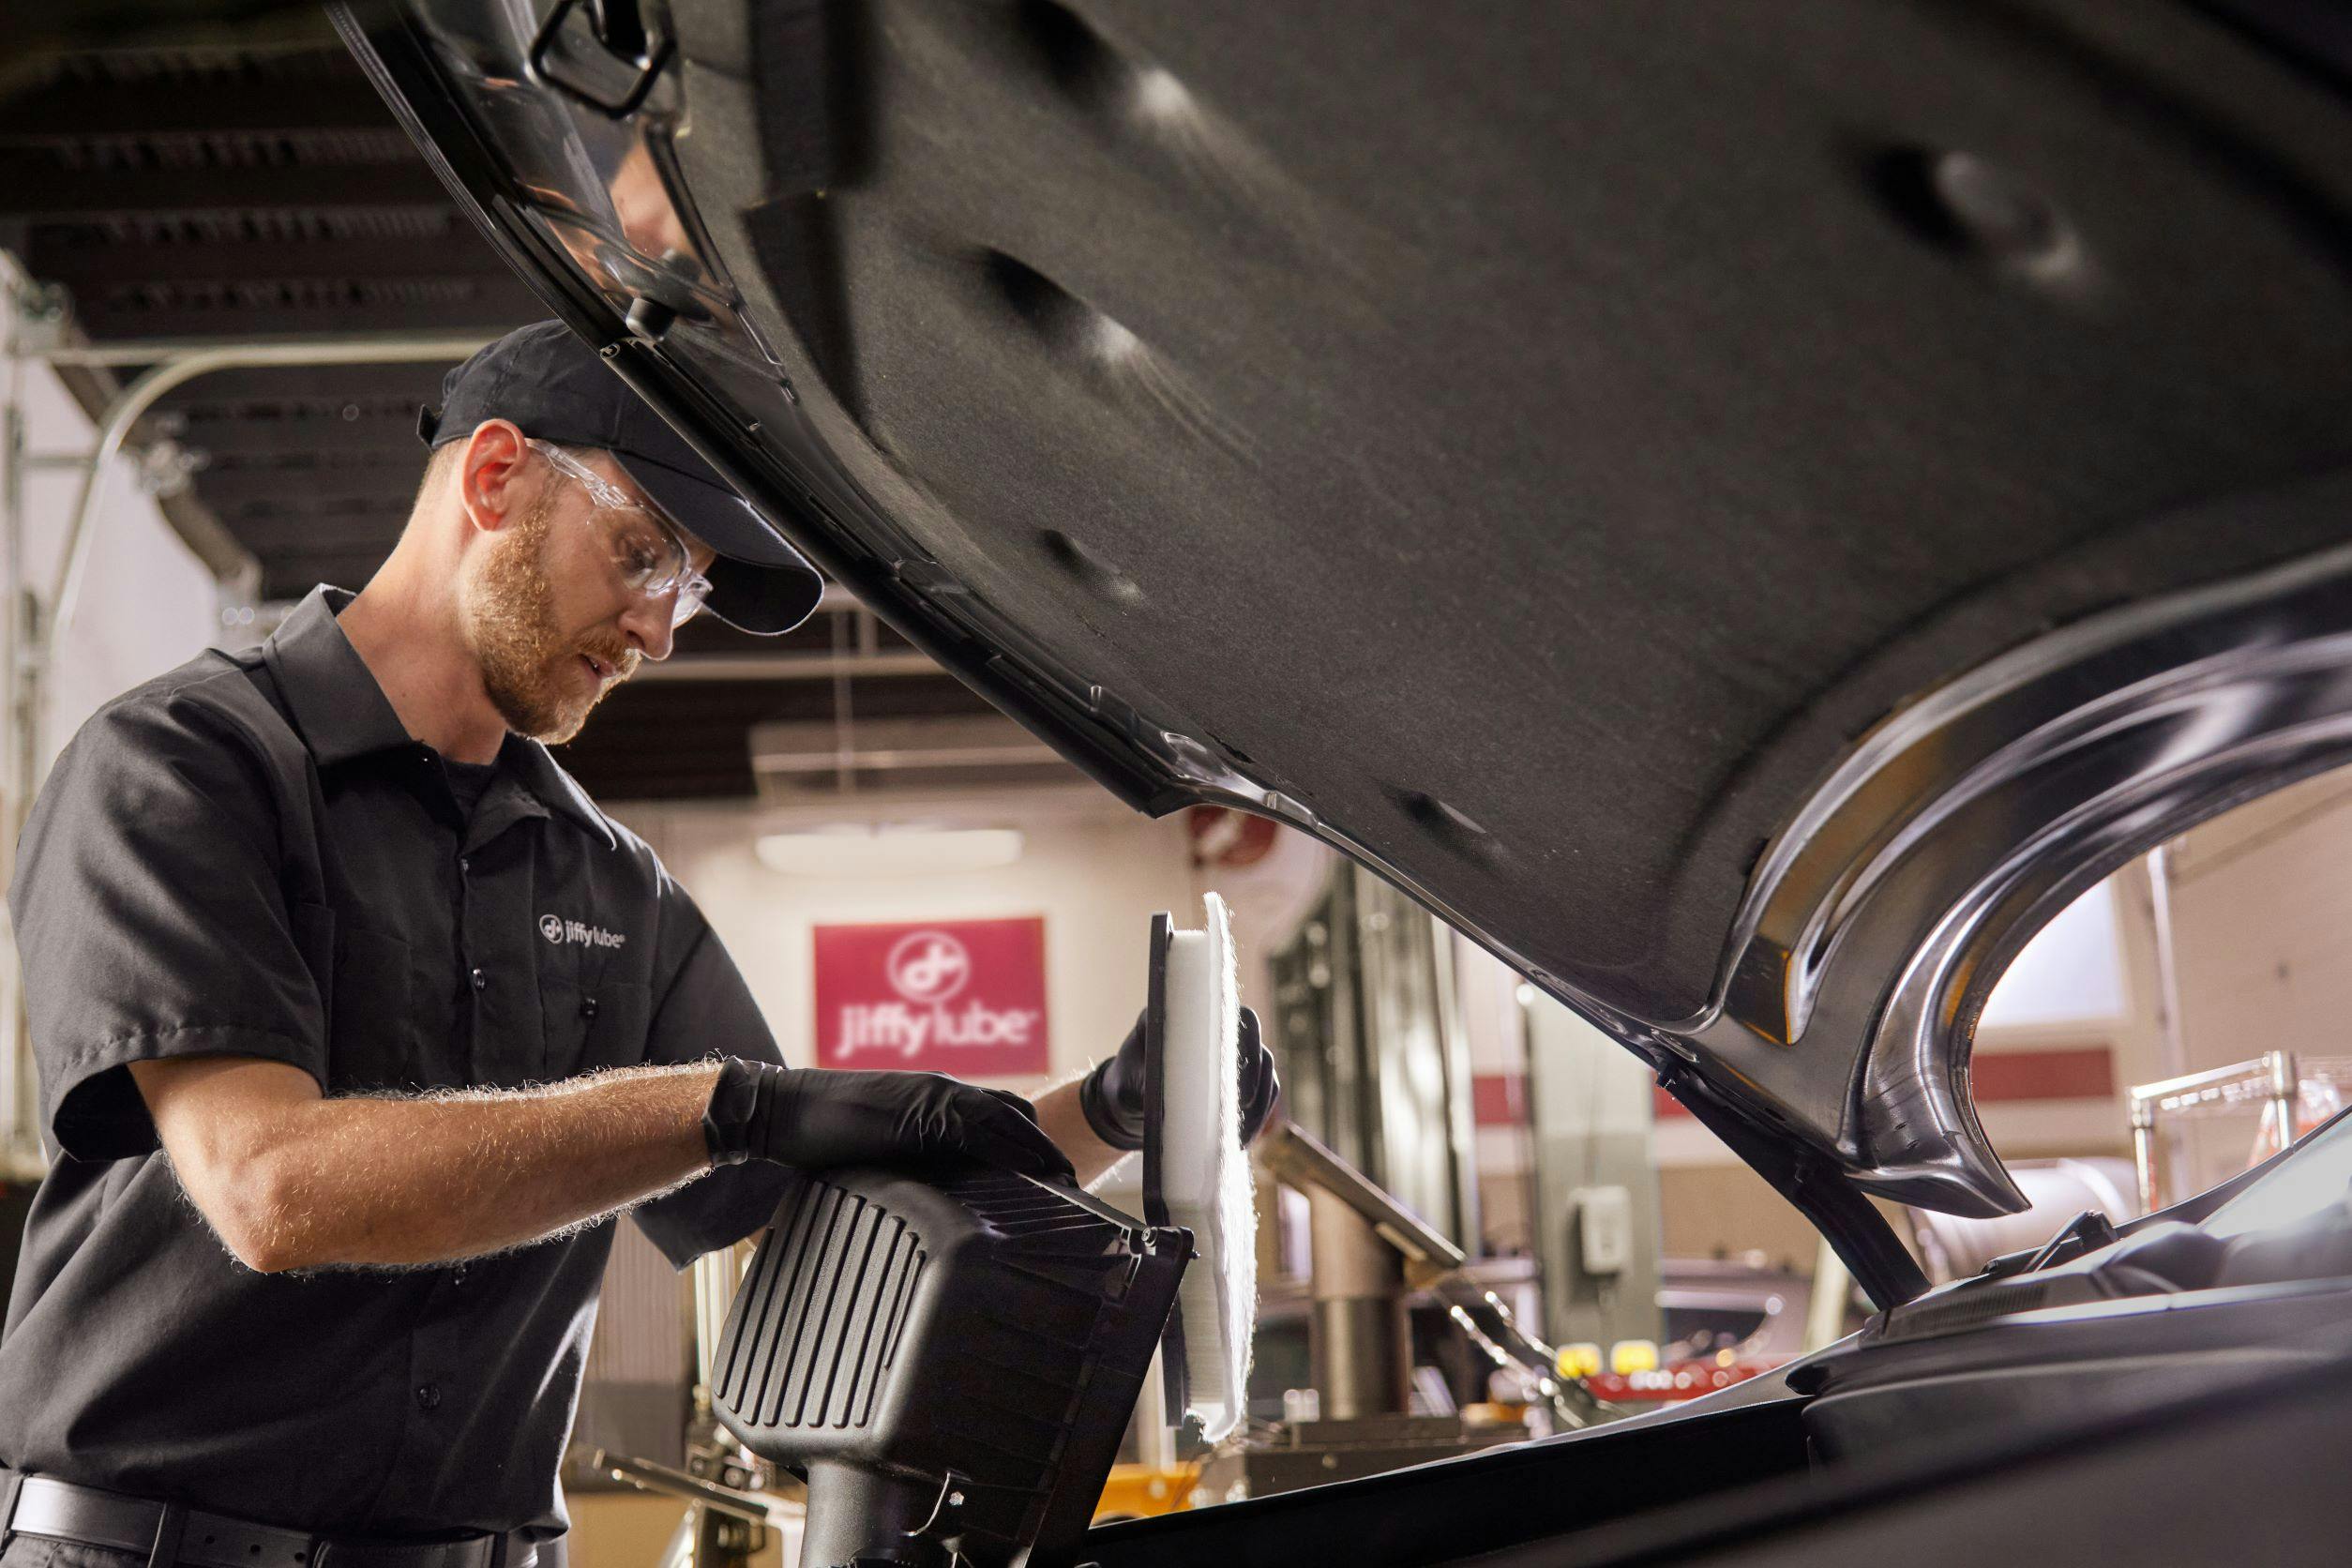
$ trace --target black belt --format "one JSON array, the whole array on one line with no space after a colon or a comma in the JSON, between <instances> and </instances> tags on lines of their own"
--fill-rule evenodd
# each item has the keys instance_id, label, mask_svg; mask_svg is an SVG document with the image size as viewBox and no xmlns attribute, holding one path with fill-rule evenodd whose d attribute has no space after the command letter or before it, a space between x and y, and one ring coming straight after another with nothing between
<instances>
[{"instance_id":1,"label":"black belt","mask_svg":"<svg viewBox=\"0 0 2352 1568\"><path fill-rule=\"evenodd\" d=\"M500 1533L439 1543L401 1543L324 1537L113 1493L52 1479L0 1470L6 1487L0 1498L0 1542L16 1533L33 1534L145 1555L150 1568L533 1568L537 1554L533 1543Z\"/></svg>"}]
</instances>

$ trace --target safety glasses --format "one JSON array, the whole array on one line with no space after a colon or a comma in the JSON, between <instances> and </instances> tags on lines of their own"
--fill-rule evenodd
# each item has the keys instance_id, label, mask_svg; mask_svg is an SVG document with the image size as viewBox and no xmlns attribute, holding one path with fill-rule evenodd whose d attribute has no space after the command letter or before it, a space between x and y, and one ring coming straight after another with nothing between
<instances>
[{"instance_id":1,"label":"safety glasses","mask_svg":"<svg viewBox=\"0 0 2352 1568\"><path fill-rule=\"evenodd\" d=\"M674 593L671 623L673 629L693 617L702 607L713 585L693 567L690 553L676 531L665 519L560 447L537 439L528 439L526 445L560 472L579 482L587 490L593 505L591 516L606 542L614 567L629 592L650 599Z\"/></svg>"}]
</instances>

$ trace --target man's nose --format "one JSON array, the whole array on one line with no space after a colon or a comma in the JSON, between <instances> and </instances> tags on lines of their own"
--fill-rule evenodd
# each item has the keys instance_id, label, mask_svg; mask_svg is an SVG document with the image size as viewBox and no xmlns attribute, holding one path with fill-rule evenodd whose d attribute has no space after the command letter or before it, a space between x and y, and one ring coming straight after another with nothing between
<instances>
[{"instance_id":1,"label":"man's nose","mask_svg":"<svg viewBox=\"0 0 2352 1568\"><path fill-rule=\"evenodd\" d=\"M673 640L671 622L673 593L634 597L628 609L620 618L620 626L626 637L648 660L658 661L668 658L671 651Z\"/></svg>"}]
</instances>

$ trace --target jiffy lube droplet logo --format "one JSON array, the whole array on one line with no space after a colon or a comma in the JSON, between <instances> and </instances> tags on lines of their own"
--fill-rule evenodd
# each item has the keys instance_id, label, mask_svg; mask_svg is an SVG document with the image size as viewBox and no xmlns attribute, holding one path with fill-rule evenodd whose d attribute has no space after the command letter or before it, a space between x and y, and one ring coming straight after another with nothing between
<instances>
[{"instance_id":1,"label":"jiffy lube droplet logo","mask_svg":"<svg viewBox=\"0 0 2352 1568\"><path fill-rule=\"evenodd\" d=\"M627 936L584 922L567 919L549 912L539 917L537 924L540 934L554 945L577 944L603 948L618 948L626 942Z\"/></svg>"},{"instance_id":2,"label":"jiffy lube droplet logo","mask_svg":"<svg viewBox=\"0 0 2352 1568\"><path fill-rule=\"evenodd\" d=\"M926 1004L946 1002L962 989L972 969L967 949L953 936L934 929L912 933L896 943L885 961L885 972L894 990L912 1003Z\"/></svg>"}]
</instances>

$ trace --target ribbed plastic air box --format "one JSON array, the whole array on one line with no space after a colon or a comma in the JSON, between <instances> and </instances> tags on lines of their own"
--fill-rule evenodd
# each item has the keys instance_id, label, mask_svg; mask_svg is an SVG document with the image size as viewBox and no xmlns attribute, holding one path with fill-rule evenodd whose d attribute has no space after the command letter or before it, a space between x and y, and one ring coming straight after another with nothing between
<instances>
[{"instance_id":1,"label":"ribbed plastic air box","mask_svg":"<svg viewBox=\"0 0 2352 1568\"><path fill-rule=\"evenodd\" d=\"M888 1172L858 1170L800 1178L782 1202L734 1299L713 1367L716 1414L756 1455L807 1475L810 1496L803 1568L861 1563L946 1564L957 1552L977 1568L1050 1568L1072 1562L1168 1315L1192 1245L1184 1229L1148 1227L1068 1186L988 1170L934 1184Z\"/></svg>"}]
</instances>

